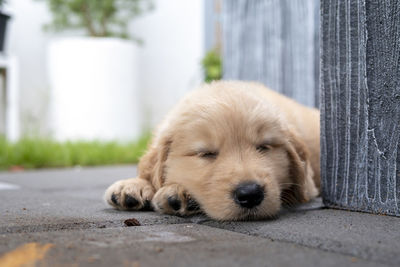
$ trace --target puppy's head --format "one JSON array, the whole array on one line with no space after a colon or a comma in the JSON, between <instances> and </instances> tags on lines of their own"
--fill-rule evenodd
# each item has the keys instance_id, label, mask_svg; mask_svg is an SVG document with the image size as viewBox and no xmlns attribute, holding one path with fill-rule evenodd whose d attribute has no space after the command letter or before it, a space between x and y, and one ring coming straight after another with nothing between
<instances>
[{"instance_id":1,"label":"puppy's head","mask_svg":"<svg viewBox=\"0 0 400 267\"><path fill-rule=\"evenodd\" d=\"M291 130L285 124L284 119L274 106L243 90L217 90L211 87L195 92L180 104L172 113L160 130L153 147L158 152L154 154L154 179L160 184L178 183L182 185L199 203L205 213L214 219L223 220L240 220L266 218L275 215L283 203L293 203L306 201L317 192L312 179L312 172L309 162L306 148Z\"/></svg>"}]
</instances>

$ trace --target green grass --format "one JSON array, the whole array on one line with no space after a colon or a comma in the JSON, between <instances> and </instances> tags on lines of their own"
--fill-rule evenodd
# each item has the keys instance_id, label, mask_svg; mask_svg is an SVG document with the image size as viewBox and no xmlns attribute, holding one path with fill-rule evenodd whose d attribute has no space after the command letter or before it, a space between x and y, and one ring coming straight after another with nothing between
<instances>
[{"instance_id":1,"label":"green grass","mask_svg":"<svg viewBox=\"0 0 400 267\"><path fill-rule=\"evenodd\" d=\"M25 137L15 143L7 142L4 137L0 137L0 170L7 170L15 166L21 167L25 169L38 168L49 168L78 166L112 165L113 164L136 164L146 149L150 138L150 134L145 134L136 142L123 143L113 142L89 141L58 142L53 140L29 137Z\"/></svg>"}]
</instances>

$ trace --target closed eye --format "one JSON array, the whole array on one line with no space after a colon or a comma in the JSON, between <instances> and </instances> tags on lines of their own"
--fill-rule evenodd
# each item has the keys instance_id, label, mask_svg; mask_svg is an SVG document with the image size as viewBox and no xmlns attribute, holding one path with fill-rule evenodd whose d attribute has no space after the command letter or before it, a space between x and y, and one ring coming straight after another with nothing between
<instances>
[{"instance_id":1,"label":"closed eye","mask_svg":"<svg viewBox=\"0 0 400 267\"><path fill-rule=\"evenodd\" d=\"M209 159L216 159L218 155L218 152L216 151L200 151L202 152L198 152L197 155L198 156L202 158Z\"/></svg>"},{"instance_id":2,"label":"closed eye","mask_svg":"<svg viewBox=\"0 0 400 267\"><path fill-rule=\"evenodd\" d=\"M263 153L264 153L268 151L272 148L272 145L266 144L260 144L262 145L258 145L256 148L258 152Z\"/></svg>"}]
</instances>

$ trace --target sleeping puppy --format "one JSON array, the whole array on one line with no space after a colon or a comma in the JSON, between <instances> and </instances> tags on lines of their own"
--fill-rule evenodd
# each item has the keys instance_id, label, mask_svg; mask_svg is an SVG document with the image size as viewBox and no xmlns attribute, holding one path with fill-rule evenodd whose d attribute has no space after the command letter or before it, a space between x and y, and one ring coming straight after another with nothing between
<instances>
[{"instance_id":1,"label":"sleeping puppy","mask_svg":"<svg viewBox=\"0 0 400 267\"><path fill-rule=\"evenodd\" d=\"M238 220L261 219L276 215L284 203L290 205L306 202L318 195L320 184L319 157L319 112L315 109L308 108L259 84L234 81L220 81L205 85L190 93L169 113L156 132L146 154L141 158L138 168L138 177L119 181L113 184L106 190L105 201L119 210L138 210L152 208L158 212L183 216L192 214L200 211L217 220Z\"/></svg>"}]
</instances>

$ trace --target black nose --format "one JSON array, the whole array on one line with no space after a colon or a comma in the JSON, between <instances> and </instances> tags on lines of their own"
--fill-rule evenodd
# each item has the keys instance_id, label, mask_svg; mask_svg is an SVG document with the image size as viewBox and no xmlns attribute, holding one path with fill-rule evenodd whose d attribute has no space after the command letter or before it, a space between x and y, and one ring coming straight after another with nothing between
<instances>
[{"instance_id":1,"label":"black nose","mask_svg":"<svg viewBox=\"0 0 400 267\"><path fill-rule=\"evenodd\" d=\"M239 185L235 190L233 193L233 197L236 203L245 208L252 208L258 205L263 201L264 197L264 191L261 186L256 183L248 182L249 183L244 183Z\"/></svg>"}]
</instances>

